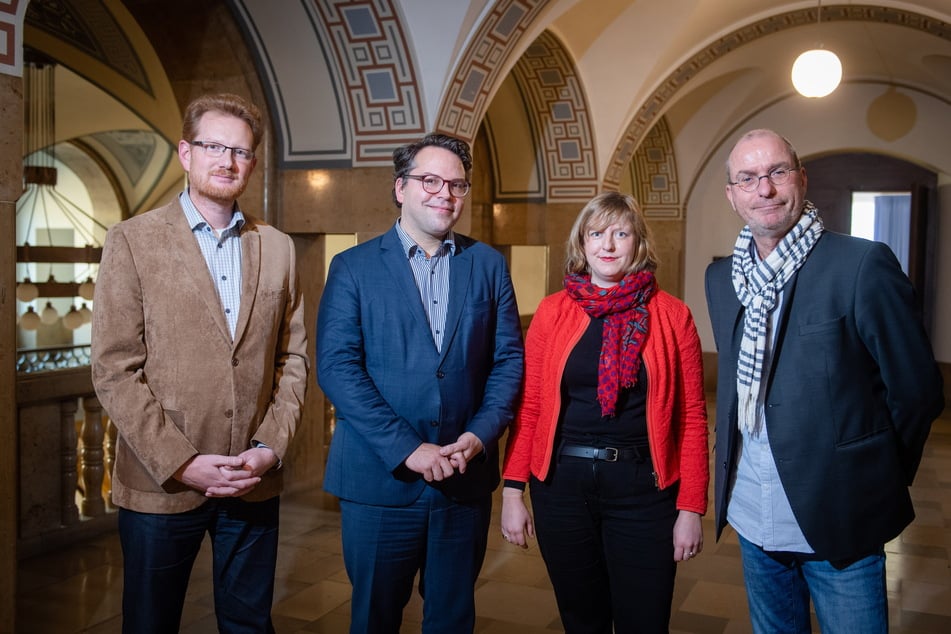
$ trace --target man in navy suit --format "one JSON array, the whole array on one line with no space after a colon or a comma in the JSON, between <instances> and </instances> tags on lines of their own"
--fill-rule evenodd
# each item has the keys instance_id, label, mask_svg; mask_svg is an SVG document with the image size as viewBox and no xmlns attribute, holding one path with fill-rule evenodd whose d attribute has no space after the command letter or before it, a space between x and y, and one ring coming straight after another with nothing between
<instances>
[{"instance_id":1,"label":"man in navy suit","mask_svg":"<svg viewBox=\"0 0 951 634\"><path fill-rule=\"evenodd\" d=\"M496 250L453 231L470 188L471 156L467 142L443 135L433 134L394 151L394 200L402 213L389 232L337 255L331 263L317 322L318 382L337 411L337 424L327 460L324 489L340 498L345 566L352 584L351 633L397 633L418 571L420 592L424 599L423 632L456 634L474 630L474 586L485 555L492 493L499 483L497 440L511 419L523 372L523 348L519 316L507 264Z\"/></svg>"},{"instance_id":2,"label":"man in navy suit","mask_svg":"<svg viewBox=\"0 0 951 634\"><path fill-rule=\"evenodd\" d=\"M944 406L941 378L914 302L912 286L887 245L824 231L817 209L805 197L807 176L791 143L771 130L751 130L738 141L728 158L726 196L745 223L731 257L710 264L706 276L707 299L719 357L715 473L717 538L728 521L738 533L753 630L758 633L810 633L810 595L822 632L884 633L888 629L884 544L898 535L915 517L909 493L931 425Z\"/></svg>"}]
</instances>

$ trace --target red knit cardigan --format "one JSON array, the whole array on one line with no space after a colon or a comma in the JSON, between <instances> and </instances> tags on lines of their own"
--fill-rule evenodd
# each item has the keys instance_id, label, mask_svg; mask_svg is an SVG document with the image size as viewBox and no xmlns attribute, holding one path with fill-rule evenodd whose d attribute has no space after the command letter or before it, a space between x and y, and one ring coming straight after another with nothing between
<instances>
[{"instance_id":1,"label":"red knit cardigan","mask_svg":"<svg viewBox=\"0 0 951 634\"><path fill-rule=\"evenodd\" d=\"M649 331L641 353L648 377L647 422L649 445L659 488L663 489L680 480L680 486L676 508L702 514L706 513L709 476L707 415L704 390L701 345L689 308L673 296L658 290L648 303ZM574 299L563 290L543 299L531 322L526 339L525 375L522 396L515 422L510 426L503 469L503 479L527 483L530 473L544 481L550 468L561 406L561 380L568 356L591 321Z\"/></svg>"}]
</instances>

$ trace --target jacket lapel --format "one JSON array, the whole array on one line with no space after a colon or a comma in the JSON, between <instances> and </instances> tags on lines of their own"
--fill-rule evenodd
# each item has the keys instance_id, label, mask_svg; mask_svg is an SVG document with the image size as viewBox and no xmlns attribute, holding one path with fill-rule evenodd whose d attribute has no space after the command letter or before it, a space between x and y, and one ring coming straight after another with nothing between
<instances>
[{"instance_id":1,"label":"jacket lapel","mask_svg":"<svg viewBox=\"0 0 951 634\"><path fill-rule=\"evenodd\" d=\"M180 205L176 202L168 207L166 212L167 232L167 244L171 257L180 263L184 272L182 276L183 292L191 291L204 302L208 312L224 337L230 342L231 337L212 278L205 260Z\"/></svg>"},{"instance_id":2,"label":"jacket lapel","mask_svg":"<svg viewBox=\"0 0 951 634\"><path fill-rule=\"evenodd\" d=\"M381 258L383 262L383 268L392 279L400 297L405 298L404 304L422 329L427 333L429 342L435 347L427 317L420 298L420 292L416 285L412 270L395 229L391 228L383 237L381 241Z\"/></svg>"},{"instance_id":3,"label":"jacket lapel","mask_svg":"<svg viewBox=\"0 0 951 634\"><path fill-rule=\"evenodd\" d=\"M444 357L450 348L457 330L471 285L473 261L468 249L462 244L457 234L456 239L457 251L456 255L450 257L450 276L449 303L446 320L441 356Z\"/></svg>"},{"instance_id":4,"label":"jacket lapel","mask_svg":"<svg viewBox=\"0 0 951 634\"><path fill-rule=\"evenodd\" d=\"M254 223L249 216L245 215L246 222L241 231L241 264L242 278L241 303L235 330L234 341L235 347L240 342L249 322L250 314L257 296L257 292L261 269L261 251L260 236Z\"/></svg>"}]
</instances>

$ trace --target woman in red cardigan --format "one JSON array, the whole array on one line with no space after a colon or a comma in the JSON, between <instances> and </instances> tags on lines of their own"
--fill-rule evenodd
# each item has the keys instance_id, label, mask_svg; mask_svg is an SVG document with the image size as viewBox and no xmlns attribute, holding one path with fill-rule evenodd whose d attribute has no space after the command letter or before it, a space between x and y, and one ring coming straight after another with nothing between
<instances>
[{"instance_id":1,"label":"woman in red cardigan","mask_svg":"<svg viewBox=\"0 0 951 634\"><path fill-rule=\"evenodd\" d=\"M524 392L517 417L509 433L503 473L502 537L522 547L536 534L553 586L566 633L667 632L677 563L698 555L703 547L701 519L707 507L708 471L707 423L700 341L690 312L684 303L657 288L654 274L657 264L649 230L634 198L611 191L593 198L576 218L567 246L565 289L542 300L527 332ZM529 482L535 523L522 499Z\"/></svg>"}]
</instances>

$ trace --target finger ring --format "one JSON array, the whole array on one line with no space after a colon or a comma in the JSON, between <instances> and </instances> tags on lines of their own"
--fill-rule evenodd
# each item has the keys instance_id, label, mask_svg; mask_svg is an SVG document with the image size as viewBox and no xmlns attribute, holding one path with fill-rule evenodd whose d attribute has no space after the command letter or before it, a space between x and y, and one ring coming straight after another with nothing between
<instances>
[{"instance_id":1,"label":"finger ring","mask_svg":"<svg viewBox=\"0 0 951 634\"><path fill-rule=\"evenodd\" d=\"M690 551L688 554L688 556L692 556L691 557L695 555L695 552L694 551Z\"/></svg>"},{"instance_id":2,"label":"finger ring","mask_svg":"<svg viewBox=\"0 0 951 634\"><path fill-rule=\"evenodd\" d=\"M505 541L509 540L509 535L503 533L503 539L507 540Z\"/></svg>"}]
</instances>

